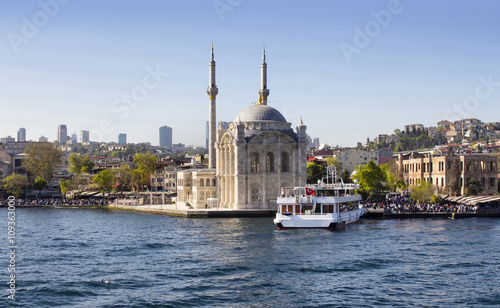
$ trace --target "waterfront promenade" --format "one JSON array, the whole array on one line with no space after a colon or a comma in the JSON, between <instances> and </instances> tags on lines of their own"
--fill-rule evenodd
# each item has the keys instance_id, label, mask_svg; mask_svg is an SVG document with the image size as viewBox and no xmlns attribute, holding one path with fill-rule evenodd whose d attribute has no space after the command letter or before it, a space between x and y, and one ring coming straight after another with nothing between
<instances>
[{"instance_id":1,"label":"waterfront promenade","mask_svg":"<svg viewBox=\"0 0 500 308\"><path fill-rule=\"evenodd\" d=\"M385 210L382 208L367 208L364 215L360 218L371 219L397 219L420 218L450 218L454 219L476 217L500 217L500 213L492 212L488 213L480 212L463 212L441 211L417 212L395 211L396 212Z\"/></svg>"},{"instance_id":2,"label":"waterfront promenade","mask_svg":"<svg viewBox=\"0 0 500 308\"><path fill-rule=\"evenodd\" d=\"M221 208L195 209L182 207L175 204L119 204L98 198L93 199L68 199L64 200L54 199L16 199L16 207L68 207L87 208L91 207L108 208L112 210L117 210L139 212L193 218L223 218L238 217L242 218L247 217L275 217L276 210L233 210ZM418 212L412 207L397 207L380 204L369 204L372 206L367 207L363 219L396 219L419 218L450 218L487 217L500 217L500 211L492 207L487 212L485 209L469 208L460 206L418 207ZM0 199L0 205L6 206L7 200Z\"/></svg>"},{"instance_id":3,"label":"waterfront promenade","mask_svg":"<svg viewBox=\"0 0 500 308\"><path fill-rule=\"evenodd\" d=\"M137 205L131 205L109 204L108 208L118 210L141 212L155 214L159 214L192 218L208 218L241 217L274 217L276 212L271 210L232 210L219 208L207 209L193 209L181 208L174 204Z\"/></svg>"}]
</instances>

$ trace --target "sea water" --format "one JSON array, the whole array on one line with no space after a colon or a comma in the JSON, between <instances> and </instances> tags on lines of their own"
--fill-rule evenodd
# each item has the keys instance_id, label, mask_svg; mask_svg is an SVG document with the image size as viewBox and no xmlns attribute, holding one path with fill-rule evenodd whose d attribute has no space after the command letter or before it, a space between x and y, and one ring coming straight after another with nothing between
<instances>
[{"instance_id":1,"label":"sea water","mask_svg":"<svg viewBox=\"0 0 500 308\"><path fill-rule=\"evenodd\" d=\"M97 209L16 208L15 300L9 299L8 210L3 207L0 211L0 230L4 230L0 242L3 252L0 258L0 279L3 285L0 307L418 307L500 307L500 220L491 218L376 220L364 220L341 231L310 229L278 231L270 218L194 219Z\"/></svg>"}]
</instances>

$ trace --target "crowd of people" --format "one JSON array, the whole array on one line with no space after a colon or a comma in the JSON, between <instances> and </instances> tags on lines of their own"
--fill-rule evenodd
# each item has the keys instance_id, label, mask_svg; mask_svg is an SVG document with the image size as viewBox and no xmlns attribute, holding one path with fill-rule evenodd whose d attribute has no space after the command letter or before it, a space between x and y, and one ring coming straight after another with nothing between
<instances>
[{"instance_id":1,"label":"crowd of people","mask_svg":"<svg viewBox=\"0 0 500 308\"><path fill-rule=\"evenodd\" d=\"M78 206L105 206L109 204L108 199L96 198L83 199L49 198L44 199L42 198L16 198L14 202L16 206ZM8 206L9 199L5 198L0 198L0 205L4 207Z\"/></svg>"},{"instance_id":2,"label":"crowd of people","mask_svg":"<svg viewBox=\"0 0 500 308\"><path fill-rule=\"evenodd\" d=\"M473 206L461 204L436 203L424 202L423 203L417 202L407 197L395 197L379 202L371 202L369 199L364 208L381 209L389 213L409 213L413 214L422 213L477 213L478 208L477 206Z\"/></svg>"}]
</instances>

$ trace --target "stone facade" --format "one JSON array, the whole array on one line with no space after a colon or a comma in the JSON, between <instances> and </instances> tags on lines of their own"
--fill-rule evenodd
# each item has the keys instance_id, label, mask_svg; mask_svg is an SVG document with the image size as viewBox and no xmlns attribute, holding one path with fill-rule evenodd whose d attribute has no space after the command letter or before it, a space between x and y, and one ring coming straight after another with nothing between
<instances>
[{"instance_id":1,"label":"stone facade","mask_svg":"<svg viewBox=\"0 0 500 308\"><path fill-rule=\"evenodd\" d=\"M161 168L156 170L151 174L150 179L150 184L152 192L159 191L164 192L169 194L177 192L177 168L173 166L162 166Z\"/></svg>"},{"instance_id":2,"label":"stone facade","mask_svg":"<svg viewBox=\"0 0 500 308\"><path fill-rule=\"evenodd\" d=\"M305 186L307 177L306 166L307 159L306 150L307 143L306 126L299 124L295 133L291 128L291 124L286 121L277 110L266 105L255 105L244 110L237 117L238 121L232 122L227 130L219 129L216 142L217 162L218 199L222 208L237 209L275 209L277 197L281 187Z\"/></svg>"},{"instance_id":3,"label":"stone facade","mask_svg":"<svg viewBox=\"0 0 500 308\"><path fill-rule=\"evenodd\" d=\"M208 133L209 161L209 169L194 169L178 172L177 179L178 205L196 208L219 207L229 209L276 209L276 200L282 187L305 186L307 177L306 164L307 160L306 149L308 142L305 125L300 121L295 133L288 121L275 109L267 105L267 99L270 92L267 86L267 65L265 61L265 50L263 49L261 68L261 86L258 103L243 110L227 128L220 126L217 132L215 126L216 110L215 101L218 90L215 81L215 67L214 54L212 45L211 58L209 69L209 84L207 91L210 100Z\"/></svg>"},{"instance_id":4,"label":"stone facade","mask_svg":"<svg viewBox=\"0 0 500 308\"><path fill-rule=\"evenodd\" d=\"M188 169L190 170L180 171L177 174L177 204L181 207L200 209L208 208L210 204L209 200L216 197L216 190L217 184L214 169Z\"/></svg>"},{"instance_id":5,"label":"stone facade","mask_svg":"<svg viewBox=\"0 0 500 308\"><path fill-rule=\"evenodd\" d=\"M482 194L492 194L497 192L498 183L497 160L496 156L482 155L458 155L436 156L429 153L422 153L415 152L411 153L399 153L395 155L399 171L406 183L410 186L418 184L419 180L428 182L434 186L436 193L440 193L445 194L449 193L450 186L456 180L461 195L465 194L466 185L470 179L475 178L479 180L483 188ZM454 163L459 163L458 179L454 179L452 168Z\"/></svg>"},{"instance_id":6,"label":"stone facade","mask_svg":"<svg viewBox=\"0 0 500 308\"><path fill-rule=\"evenodd\" d=\"M379 151L368 151L357 148L345 148L340 151L333 156L339 160L339 165L342 170L346 169L350 172L353 172L357 166L361 166L367 164L371 160L372 160L379 165Z\"/></svg>"}]
</instances>

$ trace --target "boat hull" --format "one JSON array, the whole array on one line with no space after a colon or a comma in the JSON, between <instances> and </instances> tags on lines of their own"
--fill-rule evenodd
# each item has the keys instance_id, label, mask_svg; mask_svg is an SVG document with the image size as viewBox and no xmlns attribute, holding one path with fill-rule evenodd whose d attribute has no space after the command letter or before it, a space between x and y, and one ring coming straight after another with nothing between
<instances>
[{"instance_id":1,"label":"boat hull","mask_svg":"<svg viewBox=\"0 0 500 308\"><path fill-rule=\"evenodd\" d=\"M312 215L285 215L278 212L273 223L277 226L278 230L282 230L302 228L315 228L335 230L339 229L343 229L346 225L358 222L361 215L363 215L363 209L359 209L346 212L343 212L338 215L334 214Z\"/></svg>"}]
</instances>

